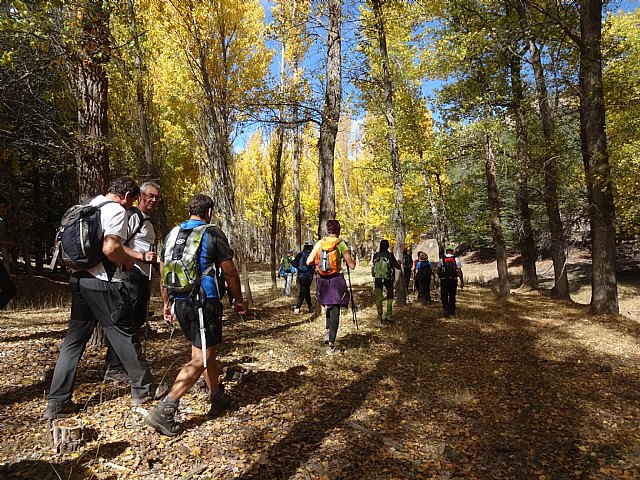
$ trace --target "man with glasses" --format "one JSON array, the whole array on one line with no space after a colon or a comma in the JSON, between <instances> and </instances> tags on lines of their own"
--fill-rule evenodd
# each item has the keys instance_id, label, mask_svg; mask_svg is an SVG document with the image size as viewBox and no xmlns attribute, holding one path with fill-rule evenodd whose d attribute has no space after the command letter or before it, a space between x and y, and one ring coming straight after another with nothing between
<instances>
[{"instance_id":1,"label":"man with glasses","mask_svg":"<svg viewBox=\"0 0 640 480\"><path fill-rule=\"evenodd\" d=\"M127 238L124 243L124 250L131 256L135 258L145 255L144 259L134 261L134 267L124 272L124 281L132 301L132 322L135 329L135 339L139 344L140 338L140 331L148 317L148 310L152 265L156 260L155 245L156 237L153 225L151 221L151 214L157 210L161 198L160 193L160 186L156 183L149 181L141 184L138 206L128 210L128 229ZM129 377L121 361L110 344L107 352L104 379L114 381L129 381Z\"/></svg>"},{"instance_id":2,"label":"man with glasses","mask_svg":"<svg viewBox=\"0 0 640 480\"><path fill-rule=\"evenodd\" d=\"M72 297L71 312L67 332L54 371L46 409L42 417L47 421L74 413L79 409L72 399L78 364L96 325L100 324L111 345L122 362L131 380L132 403L140 404L159 396L160 390L152 381L152 376L145 359L139 347L131 320L131 302L123 278L122 266L132 269L135 261L151 261L155 256L148 252L138 252L132 257L122 246L127 237L126 210L131 208L140 191L138 185L130 178L120 177L112 183L107 194L98 196L90 201L91 205L100 206L100 220L103 233L102 249L104 256L102 262L86 270L74 271L70 278Z\"/></svg>"}]
</instances>

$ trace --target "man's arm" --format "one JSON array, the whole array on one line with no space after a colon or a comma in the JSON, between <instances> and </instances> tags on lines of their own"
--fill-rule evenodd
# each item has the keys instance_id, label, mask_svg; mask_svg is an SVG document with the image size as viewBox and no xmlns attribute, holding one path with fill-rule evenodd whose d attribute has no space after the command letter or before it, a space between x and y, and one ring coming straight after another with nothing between
<instances>
[{"instance_id":1,"label":"man's arm","mask_svg":"<svg viewBox=\"0 0 640 480\"><path fill-rule=\"evenodd\" d=\"M104 236L103 246L102 250L107 259L114 263L123 265L128 268L132 268L135 260L138 259L129 255L125 250L120 237L121 236L108 234Z\"/></svg>"},{"instance_id":2,"label":"man's arm","mask_svg":"<svg viewBox=\"0 0 640 480\"><path fill-rule=\"evenodd\" d=\"M223 271L226 284L234 299L234 307L237 313L243 314L247 312L247 308L244 302L240 282L240 277L236 267L232 259L228 259L220 262L220 267Z\"/></svg>"},{"instance_id":3,"label":"man's arm","mask_svg":"<svg viewBox=\"0 0 640 480\"><path fill-rule=\"evenodd\" d=\"M154 263L157 258L157 253L153 251L141 252L135 250L130 247L123 244L122 246L126 253L136 261L139 261L145 263Z\"/></svg>"}]
</instances>

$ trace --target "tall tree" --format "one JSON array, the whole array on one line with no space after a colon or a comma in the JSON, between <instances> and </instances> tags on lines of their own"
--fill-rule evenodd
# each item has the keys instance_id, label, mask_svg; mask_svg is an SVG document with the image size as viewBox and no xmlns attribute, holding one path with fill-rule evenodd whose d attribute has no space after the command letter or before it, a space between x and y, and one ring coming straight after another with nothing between
<instances>
[{"instance_id":1,"label":"tall tree","mask_svg":"<svg viewBox=\"0 0 640 480\"><path fill-rule=\"evenodd\" d=\"M582 153L587 185L587 196L589 204L592 250L592 288L591 309L598 313L618 313L619 309L617 293L617 284L615 272L616 243L615 212L607 146L602 69L601 39L602 35L602 12L603 4L601 0L580 0L580 37L579 41L580 61L579 81L580 95L580 118Z\"/></svg>"},{"instance_id":2,"label":"tall tree","mask_svg":"<svg viewBox=\"0 0 640 480\"><path fill-rule=\"evenodd\" d=\"M516 149L516 158L518 166L516 195L516 199L518 220L517 229L521 253L522 265L522 281L521 288L528 290L537 289L538 285L536 267L537 256L535 242L531 220L531 211L529 205L529 189L528 185L529 167L528 137L523 106L524 97L521 72L521 61L519 55L512 54L510 58L511 90L511 107L512 115L515 121Z\"/></svg>"},{"instance_id":3,"label":"tall tree","mask_svg":"<svg viewBox=\"0 0 640 480\"><path fill-rule=\"evenodd\" d=\"M528 14L523 1L517 0L516 7L528 46L531 64L533 68L538 102L538 109L546 142L542 161L544 178L544 196L551 237L551 253L554 270L554 285L551 293L558 298L570 298L567 270L566 242L563 224L560 212L560 205L558 197L558 185L560 173L558 169L558 155L556 149L557 142L555 136L556 126L548 91L546 77L539 46L529 24Z\"/></svg>"},{"instance_id":4,"label":"tall tree","mask_svg":"<svg viewBox=\"0 0 640 480\"><path fill-rule=\"evenodd\" d=\"M381 0L371 0L379 51L382 62L381 72L382 76L383 98L384 96L383 111L387 126L387 138L392 169L395 194L394 209L395 232L396 236L395 256L401 259L406 235L406 229L403 210L403 200L402 169L401 169L396 130L396 123L394 113L393 86L390 61L387 44L382 3ZM401 268L399 278L396 283L397 291L396 301L399 306L406 306L406 293L403 270Z\"/></svg>"},{"instance_id":5,"label":"tall tree","mask_svg":"<svg viewBox=\"0 0 640 480\"><path fill-rule=\"evenodd\" d=\"M108 137L109 132L108 113L108 79L105 65L110 59L109 9L107 4L101 0L82 0L77 3L76 18L80 25L77 45L69 45L73 60L70 66L77 106L78 118L78 147L76 157L76 166L80 200L84 200L106 191L109 174Z\"/></svg>"},{"instance_id":6,"label":"tall tree","mask_svg":"<svg viewBox=\"0 0 640 480\"><path fill-rule=\"evenodd\" d=\"M334 166L336 138L340 119L342 96L342 70L341 51L342 35L341 31L342 19L342 0L328 0L327 31L327 59L324 107L322 115L318 145L319 151L318 173L320 189L320 200L318 234L320 238L323 234L326 221L336 216Z\"/></svg>"}]
</instances>

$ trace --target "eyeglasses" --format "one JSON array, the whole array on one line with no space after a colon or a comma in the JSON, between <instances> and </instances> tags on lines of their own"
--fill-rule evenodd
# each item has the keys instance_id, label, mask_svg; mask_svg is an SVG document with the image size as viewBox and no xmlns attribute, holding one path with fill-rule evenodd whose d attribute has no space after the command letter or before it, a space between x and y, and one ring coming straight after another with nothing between
<instances>
[{"instance_id":1,"label":"eyeglasses","mask_svg":"<svg viewBox=\"0 0 640 480\"><path fill-rule=\"evenodd\" d=\"M161 201L162 199L161 195L159 193L158 195L152 194L142 193L142 195L151 200Z\"/></svg>"}]
</instances>

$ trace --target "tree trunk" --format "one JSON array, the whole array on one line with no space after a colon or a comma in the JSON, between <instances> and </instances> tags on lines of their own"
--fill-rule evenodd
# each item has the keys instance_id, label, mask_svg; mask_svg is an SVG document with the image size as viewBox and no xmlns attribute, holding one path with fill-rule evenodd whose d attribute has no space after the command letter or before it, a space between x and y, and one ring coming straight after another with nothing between
<instances>
[{"instance_id":1,"label":"tree trunk","mask_svg":"<svg viewBox=\"0 0 640 480\"><path fill-rule=\"evenodd\" d=\"M403 209L403 182L397 140L393 98L393 88L382 8L381 0L372 0L373 11L376 22L379 48L382 59L382 78L384 93L384 113L387 124L387 136L392 167L395 192L394 216L396 231L395 257L401 259L406 235L406 230ZM397 291L396 300L397 306L406 306L407 293L405 288L403 271L401 268L399 278L396 284Z\"/></svg>"},{"instance_id":2,"label":"tree trunk","mask_svg":"<svg viewBox=\"0 0 640 480\"><path fill-rule=\"evenodd\" d=\"M438 188L438 202L440 210L441 225L442 231L442 244L438 243L439 254L439 258L443 258L445 254L445 244L449 241L448 230L448 221L444 196L444 191L440 177L440 173L436 170L435 176Z\"/></svg>"},{"instance_id":3,"label":"tree trunk","mask_svg":"<svg viewBox=\"0 0 640 480\"><path fill-rule=\"evenodd\" d=\"M493 134L488 131L485 135L486 178L487 182L488 203L490 211L491 224L496 252L497 267L499 284L498 296L502 298L507 297L510 292L510 286L508 274L506 248L500 216L500 205L496 174L495 154L493 147Z\"/></svg>"},{"instance_id":4,"label":"tree trunk","mask_svg":"<svg viewBox=\"0 0 640 480\"><path fill-rule=\"evenodd\" d=\"M302 251L302 211L300 193L300 176L301 146L301 137L300 126L296 124L293 134L293 179L294 201L295 230L297 251ZM297 121L298 109L294 108L294 121Z\"/></svg>"},{"instance_id":5,"label":"tree trunk","mask_svg":"<svg viewBox=\"0 0 640 480\"><path fill-rule=\"evenodd\" d=\"M591 310L598 313L619 313L615 269L616 238L615 223L615 207L613 198L606 138L604 99L602 80L601 33L602 15L602 0L581 0L581 34L579 79L580 93L580 123L582 152L587 186L592 244L592 287Z\"/></svg>"},{"instance_id":6,"label":"tree trunk","mask_svg":"<svg viewBox=\"0 0 640 480\"><path fill-rule=\"evenodd\" d=\"M142 49L134 4L134 0L127 0L130 26L135 55L135 74L134 81L136 93L136 102L140 134L144 150L144 156L141 166L141 174L143 178L148 179L153 178L155 173L153 158L153 146L147 119L147 102L143 80L145 73L144 58L144 54Z\"/></svg>"},{"instance_id":7,"label":"tree trunk","mask_svg":"<svg viewBox=\"0 0 640 480\"><path fill-rule=\"evenodd\" d=\"M320 129L319 142L319 183L320 197L319 214L318 237L322 237L327 220L335 218L336 213L335 198L334 165L335 144L340 116L342 91L341 84L341 24L342 0L328 0L327 53L327 81L325 95L325 102Z\"/></svg>"},{"instance_id":8,"label":"tree trunk","mask_svg":"<svg viewBox=\"0 0 640 480\"><path fill-rule=\"evenodd\" d=\"M275 167L272 173L273 181L273 194L271 208L270 248L270 255L271 273L272 287L276 289L276 273L278 268L277 261L277 253L278 215L281 200L284 176L282 165L282 159L284 143L284 134L282 126L278 126L276 130L275 136L277 143Z\"/></svg>"},{"instance_id":9,"label":"tree trunk","mask_svg":"<svg viewBox=\"0 0 640 480\"><path fill-rule=\"evenodd\" d=\"M108 79L105 65L109 60L109 11L101 0L88 0L81 15L81 37L79 41L80 47L75 66L75 91L78 113L78 147L76 157L80 201L84 201L106 191L109 174L109 161L107 145L108 129L107 109L108 105Z\"/></svg>"},{"instance_id":10,"label":"tree trunk","mask_svg":"<svg viewBox=\"0 0 640 480\"><path fill-rule=\"evenodd\" d=\"M440 256L444 256L445 242L445 233L443 228L444 220L442 217L442 211L439 206L432 188L430 180L423 157L423 152L420 148L418 152L420 160L424 186L425 184L425 190L434 221L436 239Z\"/></svg>"},{"instance_id":11,"label":"tree trunk","mask_svg":"<svg viewBox=\"0 0 640 480\"><path fill-rule=\"evenodd\" d=\"M537 256L533 231L531 223L531 214L529 206L529 196L528 185L529 165L528 140L523 109L522 107L523 93L521 77L521 63L518 57L512 55L510 64L512 84L512 113L515 120L516 142L516 155L518 166L516 197L518 220L517 228L520 246L522 263L522 281L521 288L528 290L537 290L537 283L536 260Z\"/></svg>"},{"instance_id":12,"label":"tree trunk","mask_svg":"<svg viewBox=\"0 0 640 480\"><path fill-rule=\"evenodd\" d=\"M566 252L567 246L560 211L558 196L558 165L555 143L555 120L550 105L547 89L544 69L541 59L540 51L534 38L528 35L526 39L528 44L535 80L538 103L546 144L543 161L544 187L544 196L551 237L551 253L554 270L554 286L552 290L552 295L557 298L570 298L568 279L566 265ZM522 27L525 32L529 31L527 14L522 1L517 1L517 8Z\"/></svg>"}]
</instances>

